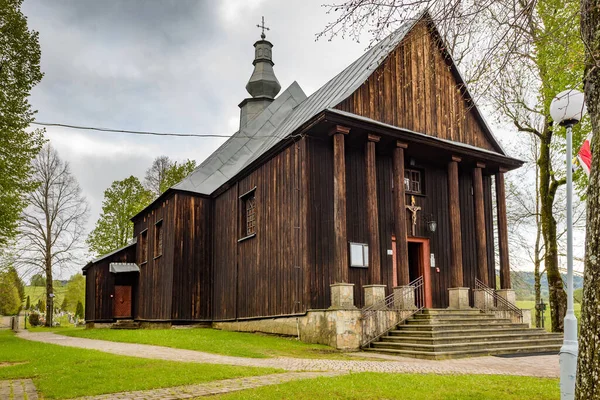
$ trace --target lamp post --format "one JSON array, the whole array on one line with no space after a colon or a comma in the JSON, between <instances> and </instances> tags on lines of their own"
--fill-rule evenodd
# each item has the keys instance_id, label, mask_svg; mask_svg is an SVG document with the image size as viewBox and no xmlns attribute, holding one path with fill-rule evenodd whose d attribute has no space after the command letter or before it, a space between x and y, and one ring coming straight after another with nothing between
<instances>
[{"instance_id":1,"label":"lamp post","mask_svg":"<svg viewBox=\"0 0 600 400\"><path fill-rule=\"evenodd\" d=\"M572 214L572 126L579 122L585 112L584 94L575 90L566 90L555 96L550 105L550 113L553 120L566 128L567 147L566 152L567 196L567 311L564 321L564 341L560 351L560 387L562 400L573 399L575 391L575 381L577 366L578 343L577 338L577 320L574 314L573 289L573 249Z\"/></svg>"}]
</instances>

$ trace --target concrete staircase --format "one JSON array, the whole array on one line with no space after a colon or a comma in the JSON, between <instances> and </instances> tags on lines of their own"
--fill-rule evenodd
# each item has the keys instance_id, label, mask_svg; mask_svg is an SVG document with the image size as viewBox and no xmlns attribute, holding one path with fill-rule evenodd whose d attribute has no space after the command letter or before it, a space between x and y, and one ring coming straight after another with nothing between
<instances>
[{"instance_id":1,"label":"concrete staircase","mask_svg":"<svg viewBox=\"0 0 600 400\"><path fill-rule=\"evenodd\" d=\"M111 325L111 329L125 329L132 330L139 329L140 327L140 323L132 320L117 320L116 322Z\"/></svg>"},{"instance_id":2,"label":"concrete staircase","mask_svg":"<svg viewBox=\"0 0 600 400\"><path fill-rule=\"evenodd\" d=\"M558 353L562 345L562 335L549 333L542 329L530 329L527 324L512 323L510 319L497 318L493 313L484 313L477 309L461 310L433 309L424 309L379 339L364 350L425 359L444 359L488 355L523 353L542 353L551 352Z\"/></svg>"}]
</instances>

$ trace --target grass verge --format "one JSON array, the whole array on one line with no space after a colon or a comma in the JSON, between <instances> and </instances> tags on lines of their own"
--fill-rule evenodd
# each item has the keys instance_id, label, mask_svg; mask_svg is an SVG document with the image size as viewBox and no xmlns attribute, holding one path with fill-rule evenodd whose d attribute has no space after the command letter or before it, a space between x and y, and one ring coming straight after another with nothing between
<instances>
[{"instance_id":1,"label":"grass verge","mask_svg":"<svg viewBox=\"0 0 600 400\"><path fill-rule=\"evenodd\" d=\"M535 327L535 301L516 301L516 305L518 308L531 310L532 323ZM548 305L544 314L544 327L546 331L551 332L551 324L550 309ZM578 319L580 318L581 310L581 304L575 302L574 306L574 310L575 314Z\"/></svg>"},{"instance_id":2,"label":"grass verge","mask_svg":"<svg viewBox=\"0 0 600 400\"><path fill-rule=\"evenodd\" d=\"M167 387L205 382L238 377L261 375L282 371L266 368L236 367L235 366L172 362L119 356L91 350L78 349L29 341L17 338L11 331L0 331L0 363L19 363L13 365L0 367L0 380L26 378L32 378L39 392L47 399L56 399Z\"/></svg>"},{"instance_id":3,"label":"grass verge","mask_svg":"<svg viewBox=\"0 0 600 400\"><path fill-rule=\"evenodd\" d=\"M320 378L293 382L232 393L218 397L220 399L278 399L312 400L317 398L338 399L377 399L444 400L457 399L480 400L514 400L518 399L539 400L551 400L560 398L558 379L547 379L526 377L473 375L425 375L403 374L360 373L331 378Z\"/></svg>"},{"instance_id":4,"label":"grass verge","mask_svg":"<svg viewBox=\"0 0 600 400\"><path fill-rule=\"evenodd\" d=\"M293 338L247 333L226 331L204 328L196 328L192 329L123 330L101 329L67 329L53 330L57 333L69 336L132 343L157 345L234 356L256 358L281 357L314 358L353 359L357 358L337 351L329 346L303 343Z\"/></svg>"}]
</instances>

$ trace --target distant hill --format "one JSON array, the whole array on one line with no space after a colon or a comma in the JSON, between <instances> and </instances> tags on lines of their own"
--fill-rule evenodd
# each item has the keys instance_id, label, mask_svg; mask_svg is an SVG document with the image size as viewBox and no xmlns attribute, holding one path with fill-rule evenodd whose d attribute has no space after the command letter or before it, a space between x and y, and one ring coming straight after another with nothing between
<instances>
[{"instance_id":1,"label":"distant hill","mask_svg":"<svg viewBox=\"0 0 600 400\"><path fill-rule=\"evenodd\" d=\"M516 293L517 299L522 300L534 300L534 275L533 271L511 271L511 280L513 288ZM541 279L541 293L542 297L547 299L549 295L547 277L544 272ZM575 275L573 276L574 283L574 289L578 289L583 287L583 277ZM561 273L564 282L566 282L566 275ZM499 271L497 271L497 276L499 276Z\"/></svg>"}]
</instances>

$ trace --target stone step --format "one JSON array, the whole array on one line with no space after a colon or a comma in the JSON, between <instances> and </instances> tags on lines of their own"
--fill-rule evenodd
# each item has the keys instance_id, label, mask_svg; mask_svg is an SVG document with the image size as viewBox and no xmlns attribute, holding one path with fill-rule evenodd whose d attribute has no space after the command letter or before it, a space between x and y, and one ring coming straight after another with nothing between
<instances>
[{"instance_id":1,"label":"stone step","mask_svg":"<svg viewBox=\"0 0 600 400\"><path fill-rule=\"evenodd\" d=\"M440 353L458 351L466 351L487 350L491 351L506 348L525 347L542 346L546 347L557 346L560 348L562 344L562 339L553 339L523 340L510 340L491 342L454 343L448 344L419 344L409 343L387 342L373 342L370 347L381 349L381 348L425 352Z\"/></svg>"},{"instance_id":2,"label":"stone step","mask_svg":"<svg viewBox=\"0 0 600 400\"><path fill-rule=\"evenodd\" d=\"M366 348L363 350L414 358L438 360L479 356L493 355L510 354L521 354L525 353L529 354L542 353L558 353L561 346L545 346L522 346L510 347L498 349L479 349L464 351L430 352L424 351L417 351L401 350L381 348Z\"/></svg>"},{"instance_id":3,"label":"stone step","mask_svg":"<svg viewBox=\"0 0 600 400\"><path fill-rule=\"evenodd\" d=\"M463 309L459 310L451 309L435 309L429 308L431 309L425 309L421 310L421 314L438 315L451 315L460 313L461 314L481 314L481 311L478 309Z\"/></svg>"},{"instance_id":4,"label":"stone step","mask_svg":"<svg viewBox=\"0 0 600 400\"><path fill-rule=\"evenodd\" d=\"M398 325L395 330L400 330L415 331L413 330L428 331L453 330L476 329L485 329L489 330L507 328L529 328L529 325L524 323L519 324L515 323L499 323L480 322L476 323L465 323L443 324L425 324L411 323Z\"/></svg>"},{"instance_id":5,"label":"stone step","mask_svg":"<svg viewBox=\"0 0 600 400\"><path fill-rule=\"evenodd\" d=\"M517 328L485 329L444 330L438 330L434 331L430 330L393 330L387 333L389 336L412 337L443 338L455 337L478 336L492 334L508 334L531 333L544 334L546 331L540 328L534 328L521 327Z\"/></svg>"},{"instance_id":6,"label":"stone step","mask_svg":"<svg viewBox=\"0 0 600 400\"><path fill-rule=\"evenodd\" d=\"M430 319L420 319L412 318L407 320L405 324L410 325L434 325L457 324L470 324L474 323L489 324L502 324L511 323L510 319L491 318L479 317L473 317L469 318L465 318L443 319L438 318Z\"/></svg>"},{"instance_id":7,"label":"stone step","mask_svg":"<svg viewBox=\"0 0 600 400\"><path fill-rule=\"evenodd\" d=\"M132 320L119 320L117 321L111 325L111 329L129 329L131 330L140 328L140 323Z\"/></svg>"},{"instance_id":8,"label":"stone step","mask_svg":"<svg viewBox=\"0 0 600 400\"><path fill-rule=\"evenodd\" d=\"M495 314L489 313L465 313L455 312L457 313L435 314L417 314L413 316L417 320L445 320L468 319L478 319L487 320L496 318Z\"/></svg>"},{"instance_id":9,"label":"stone step","mask_svg":"<svg viewBox=\"0 0 600 400\"><path fill-rule=\"evenodd\" d=\"M486 342L486 343L511 340L515 341L528 340L540 340L555 339L561 341L563 340L562 335L558 334L548 334L541 332L523 332L511 334L498 334L495 332L481 335L445 337L437 337L394 335L384 336L380 338L380 342L388 342L412 344L427 344L432 345L437 344L471 343Z\"/></svg>"}]
</instances>

